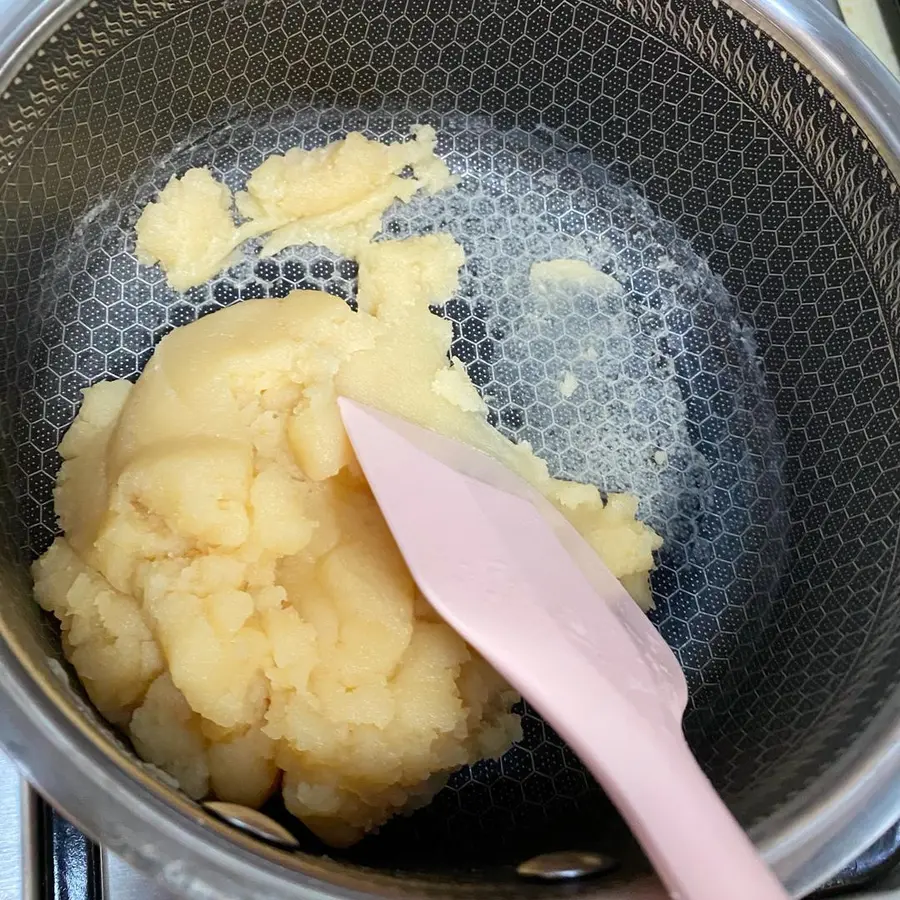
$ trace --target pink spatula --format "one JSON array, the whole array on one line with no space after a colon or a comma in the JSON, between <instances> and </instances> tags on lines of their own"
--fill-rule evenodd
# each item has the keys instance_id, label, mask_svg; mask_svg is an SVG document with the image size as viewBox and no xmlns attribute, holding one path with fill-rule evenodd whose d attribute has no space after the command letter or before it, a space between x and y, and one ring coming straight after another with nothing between
<instances>
[{"instance_id":1,"label":"pink spatula","mask_svg":"<svg viewBox=\"0 0 900 900\"><path fill-rule=\"evenodd\" d=\"M487 455L410 423L343 398L339 404L349 438L385 518L420 589L440 615L540 711L585 763L627 820L672 897L681 900L786 900L787 895L701 771L682 735L681 720L687 699L686 681L672 652L611 573L563 516L531 486Z\"/></svg>"}]
</instances>

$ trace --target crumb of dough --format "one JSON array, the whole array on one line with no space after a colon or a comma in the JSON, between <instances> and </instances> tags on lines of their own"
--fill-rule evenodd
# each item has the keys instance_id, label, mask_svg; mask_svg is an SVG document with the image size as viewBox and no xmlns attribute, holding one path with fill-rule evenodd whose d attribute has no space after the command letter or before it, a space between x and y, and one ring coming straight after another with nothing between
<instances>
[{"instance_id":1,"label":"crumb of dough","mask_svg":"<svg viewBox=\"0 0 900 900\"><path fill-rule=\"evenodd\" d=\"M666 451L660 450L656 450L653 455L654 462L661 468L666 466L668 462L668 455Z\"/></svg>"},{"instance_id":2,"label":"crumb of dough","mask_svg":"<svg viewBox=\"0 0 900 900\"><path fill-rule=\"evenodd\" d=\"M563 398L568 399L572 397L579 385L578 379L576 377L572 372L568 371L564 375L563 379L560 385L560 393Z\"/></svg>"},{"instance_id":3,"label":"crumb of dough","mask_svg":"<svg viewBox=\"0 0 900 900\"><path fill-rule=\"evenodd\" d=\"M615 278L598 270L584 260L562 258L532 263L529 276L531 288L538 293L568 285L611 293L621 293L622 287Z\"/></svg>"},{"instance_id":4,"label":"crumb of dough","mask_svg":"<svg viewBox=\"0 0 900 900\"><path fill-rule=\"evenodd\" d=\"M207 167L187 170L181 177L173 176L155 201L146 206L135 226L137 236L136 255L139 262L146 265L159 263L172 287L180 291L201 284L214 276L231 263L240 238L232 217L232 196L227 187L216 180Z\"/></svg>"},{"instance_id":5,"label":"crumb of dough","mask_svg":"<svg viewBox=\"0 0 900 900\"><path fill-rule=\"evenodd\" d=\"M417 590L351 452L335 399L344 394L480 447L528 479L567 516L641 605L651 606L647 577L661 538L636 519L636 498L612 494L604 501L596 487L554 479L526 442L515 446L487 423L483 404L460 362L449 358L452 325L429 310L452 297L465 255L448 233L360 245L357 313L337 296L300 290L283 299L247 300L173 331L162 340L137 383L103 382L85 390L83 406L59 447L63 461L54 497L64 533L33 566L36 598L62 622L65 650L99 711L129 733L140 756L177 778L185 792L258 806L280 787L287 808L330 844L349 846L396 813L426 804L458 766L501 755L521 734L513 690L437 616Z\"/></svg>"},{"instance_id":6,"label":"crumb of dough","mask_svg":"<svg viewBox=\"0 0 900 900\"><path fill-rule=\"evenodd\" d=\"M435 375L431 388L439 396L447 400L465 411L486 414L487 410L486 404L466 373L464 366L458 359L452 358L450 367L439 370Z\"/></svg>"}]
</instances>

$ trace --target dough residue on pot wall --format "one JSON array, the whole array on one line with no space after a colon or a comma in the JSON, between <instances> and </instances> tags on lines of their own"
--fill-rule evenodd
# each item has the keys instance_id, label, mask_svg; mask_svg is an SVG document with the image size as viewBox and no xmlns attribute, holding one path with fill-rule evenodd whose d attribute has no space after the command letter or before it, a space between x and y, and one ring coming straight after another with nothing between
<instances>
[{"instance_id":1,"label":"dough residue on pot wall","mask_svg":"<svg viewBox=\"0 0 900 900\"><path fill-rule=\"evenodd\" d=\"M100 712L128 732L140 756L171 774L191 797L216 797L257 806L280 787L287 807L330 844L350 845L396 812L425 803L458 766L503 753L520 734L513 690L437 616L418 592L353 457L335 404L338 394L369 403L480 447L532 482L562 510L641 604L649 603L647 579L660 538L635 518L636 499L553 478L526 444L513 445L487 423L483 404L460 362L450 359L451 323L430 312L453 296L464 255L447 233L372 243L380 211L410 191L435 189L452 182L425 129L412 142L387 146L354 138L304 156L286 154L255 172L237 206L264 233L352 248L359 265L358 312L328 293L300 290L283 299L248 300L176 330L163 339L137 383L105 382L92 387L59 449L64 461L54 496L63 534L34 566L37 599L61 620L65 650ZM167 186L156 206L180 210L168 223L189 222L200 233L209 219L209 257L199 262L147 239L157 225L139 226L139 247L182 284L227 263L242 225L229 232L222 212L231 208L210 174L187 174ZM397 174L412 164L415 176Z\"/></svg>"},{"instance_id":2,"label":"dough residue on pot wall","mask_svg":"<svg viewBox=\"0 0 900 900\"><path fill-rule=\"evenodd\" d=\"M560 290L589 289L600 292L621 293L622 288L615 278L595 268L584 260L563 258L534 262L530 268L529 277L531 288L537 294L553 292Z\"/></svg>"}]
</instances>

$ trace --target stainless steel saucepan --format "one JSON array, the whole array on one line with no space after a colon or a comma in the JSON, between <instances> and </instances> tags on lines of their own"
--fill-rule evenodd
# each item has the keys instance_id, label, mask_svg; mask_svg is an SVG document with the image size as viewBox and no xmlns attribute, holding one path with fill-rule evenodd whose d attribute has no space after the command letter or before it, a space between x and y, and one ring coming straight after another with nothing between
<instances>
[{"instance_id":1,"label":"stainless steel saucepan","mask_svg":"<svg viewBox=\"0 0 900 900\"><path fill-rule=\"evenodd\" d=\"M235 188L269 152L323 144L355 128L382 139L401 137L415 121L436 126L440 152L462 179L459 189L390 214L391 234L449 229L468 251L459 294L444 311L456 324L454 350L487 398L495 424L516 439L528 439L556 473L639 493L643 514L666 538L653 579L656 623L684 665L692 695L685 728L699 760L790 890L798 896L820 884L900 817L900 378L896 358L900 340L900 87L837 21L809 0L274 0L17 0L0 35L0 723L0 741L39 789L87 832L188 898L557 896L559 888L518 875L521 862L551 851L581 850L621 860L619 872L576 881L566 889L583 898L652 897L659 889L607 802L567 748L526 708L523 742L499 761L458 772L432 805L387 827L346 854L326 853L285 816L301 847L291 851L235 829L165 783L93 712L63 661L57 631L32 602L27 564L56 533L51 494L60 436L75 414L81 389L103 377L135 377L165 332L228 303L313 286L353 299L356 268L318 248L294 248L267 262L244 262L207 286L179 295L134 258L133 226L139 210L174 172L205 164ZM616 299L574 303L566 322L550 327L522 304L523 262L536 254L590 258L625 287ZM554 387L578 348L591 345L581 393L566 399Z\"/></svg>"}]
</instances>

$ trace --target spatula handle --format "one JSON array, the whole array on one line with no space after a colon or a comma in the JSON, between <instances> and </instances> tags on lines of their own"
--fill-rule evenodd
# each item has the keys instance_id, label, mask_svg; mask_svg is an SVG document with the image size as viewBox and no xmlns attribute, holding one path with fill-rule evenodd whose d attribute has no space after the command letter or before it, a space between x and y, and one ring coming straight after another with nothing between
<instances>
[{"instance_id":1,"label":"spatula handle","mask_svg":"<svg viewBox=\"0 0 900 900\"><path fill-rule=\"evenodd\" d=\"M787 900L788 895L708 781L681 735L674 732L662 739L658 728L644 735L638 722L628 732L630 741L611 752L608 734L597 736L604 744L603 754L596 754L589 741L575 739L579 745L573 747L624 815L672 897L683 900ZM578 730L583 737L586 733L583 725Z\"/></svg>"}]
</instances>

